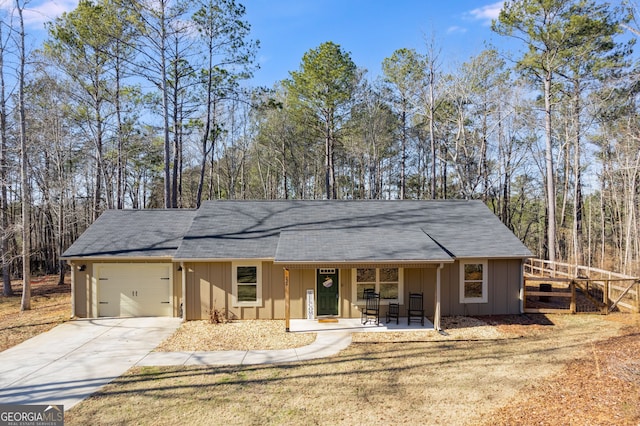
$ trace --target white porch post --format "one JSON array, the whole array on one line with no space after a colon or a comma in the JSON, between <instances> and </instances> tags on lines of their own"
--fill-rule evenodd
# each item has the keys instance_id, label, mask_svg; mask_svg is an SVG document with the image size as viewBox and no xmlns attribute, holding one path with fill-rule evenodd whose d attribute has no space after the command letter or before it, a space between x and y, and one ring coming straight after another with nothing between
<instances>
[{"instance_id":1,"label":"white porch post","mask_svg":"<svg viewBox=\"0 0 640 426\"><path fill-rule=\"evenodd\" d=\"M290 332L290 280L289 269L284 268L284 273L285 307L285 322L286 332Z\"/></svg>"},{"instance_id":2,"label":"white porch post","mask_svg":"<svg viewBox=\"0 0 640 426\"><path fill-rule=\"evenodd\" d=\"M435 308L434 319L434 326L435 330L439 331L441 330L441 326L440 322L441 318L441 271L444 266L441 262L437 269L436 282Z\"/></svg>"},{"instance_id":3,"label":"white porch post","mask_svg":"<svg viewBox=\"0 0 640 426\"><path fill-rule=\"evenodd\" d=\"M186 268L184 262L180 262L181 273L182 277L182 322L186 321L187 304L186 289L186 283L187 273Z\"/></svg>"}]
</instances>

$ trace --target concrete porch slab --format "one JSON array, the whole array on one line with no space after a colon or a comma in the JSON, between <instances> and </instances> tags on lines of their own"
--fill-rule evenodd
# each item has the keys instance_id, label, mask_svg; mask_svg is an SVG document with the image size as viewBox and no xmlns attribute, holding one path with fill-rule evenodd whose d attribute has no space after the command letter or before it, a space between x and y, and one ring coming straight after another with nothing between
<instances>
[{"instance_id":1,"label":"concrete porch slab","mask_svg":"<svg viewBox=\"0 0 640 426\"><path fill-rule=\"evenodd\" d=\"M338 318L338 322L321 322L317 319L310 320L302 319L294 319L290 320L290 332L311 332L334 331L361 332L396 332L419 331L435 331L433 323L426 318L424 326L414 320L409 326L407 323L407 318L400 317L398 325L394 320L387 324L382 318L379 325L369 322L363 325L359 318Z\"/></svg>"}]
</instances>

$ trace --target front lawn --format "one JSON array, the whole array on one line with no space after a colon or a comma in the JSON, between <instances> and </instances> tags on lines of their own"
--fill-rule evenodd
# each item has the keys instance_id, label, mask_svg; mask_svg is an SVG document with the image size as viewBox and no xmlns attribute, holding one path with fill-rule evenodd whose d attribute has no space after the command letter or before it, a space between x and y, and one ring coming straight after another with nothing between
<instances>
[{"instance_id":1,"label":"front lawn","mask_svg":"<svg viewBox=\"0 0 640 426\"><path fill-rule=\"evenodd\" d=\"M640 376L635 355L640 349L637 320L631 325L618 321L616 315L608 316L547 316L544 324L490 324L499 331L499 336L483 338L466 338L454 333L437 340L422 340L402 334L371 333L364 339L356 338L350 347L333 357L308 362L242 367L155 367L135 368L65 414L67 425L103 424L196 425L221 424L255 425L310 424L342 425L363 424L527 424L526 412L536 410L543 414L535 420L544 424L600 424L601 413L615 411L614 424L638 424L640 420ZM626 336L615 347L624 348L614 366L602 357L620 333ZM573 383L579 383L583 393L561 393L569 379ZM570 398L578 400L589 398L586 412ZM571 369L576 362L591 367L582 371ZM599 372L588 377L587 371Z\"/></svg>"},{"instance_id":2,"label":"front lawn","mask_svg":"<svg viewBox=\"0 0 640 426\"><path fill-rule=\"evenodd\" d=\"M32 284L31 310L20 312L22 281L16 281L11 284L14 291L14 296L8 297L0 296L0 351L3 351L41 333L49 330L59 324L70 319L71 312L70 291L70 277L66 278L64 285L57 285L58 276L34 277Z\"/></svg>"}]
</instances>

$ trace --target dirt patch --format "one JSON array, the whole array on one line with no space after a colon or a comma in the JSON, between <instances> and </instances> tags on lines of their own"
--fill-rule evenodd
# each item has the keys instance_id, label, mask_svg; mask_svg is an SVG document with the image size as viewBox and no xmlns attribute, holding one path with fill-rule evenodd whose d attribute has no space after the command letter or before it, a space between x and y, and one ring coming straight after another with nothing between
<instances>
[{"instance_id":1,"label":"dirt patch","mask_svg":"<svg viewBox=\"0 0 640 426\"><path fill-rule=\"evenodd\" d=\"M13 281L12 286L15 295L8 297L0 296L0 351L5 350L36 335L49 330L59 324L70 319L71 310L70 297L70 278L66 276L65 285L58 285L58 276L49 276L33 279L31 293L31 310L22 312L20 310L22 287L22 281Z\"/></svg>"},{"instance_id":2,"label":"dirt patch","mask_svg":"<svg viewBox=\"0 0 640 426\"><path fill-rule=\"evenodd\" d=\"M636 357L640 350L640 332L635 328L627 330L628 334L591 344L591 350L586 352L584 357L571 361L558 374L546 377L538 383L530 384L512 400L501 408L484 415L484 425L510 425L517 424L562 425L573 424L606 425L611 424L637 426L640 422L640 360Z\"/></svg>"}]
</instances>

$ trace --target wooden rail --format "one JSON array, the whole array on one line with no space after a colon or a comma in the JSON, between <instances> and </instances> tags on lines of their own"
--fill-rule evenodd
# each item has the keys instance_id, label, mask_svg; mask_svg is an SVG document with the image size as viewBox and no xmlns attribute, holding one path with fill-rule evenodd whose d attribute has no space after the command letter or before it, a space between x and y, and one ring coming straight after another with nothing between
<instances>
[{"instance_id":1,"label":"wooden rail","mask_svg":"<svg viewBox=\"0 0 640 426\"><path fill-rule=\"evenodd\" d=\"M599 311L606 314L617 308L621 310L632 312L640 312L640 278L626 275L591 267L549 261L538 259L531 259L524 265L524 311L531 313L576 313L584 310ZM545 284L547 289L551 285L552 291L540 291L534 287ZM568 298L569 302L562 302L561 298ZM550 298L554 298L550 304L545 301Z\"/></svg>"}]
</instances>

